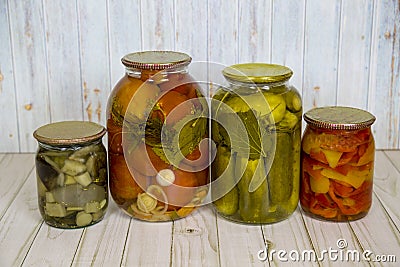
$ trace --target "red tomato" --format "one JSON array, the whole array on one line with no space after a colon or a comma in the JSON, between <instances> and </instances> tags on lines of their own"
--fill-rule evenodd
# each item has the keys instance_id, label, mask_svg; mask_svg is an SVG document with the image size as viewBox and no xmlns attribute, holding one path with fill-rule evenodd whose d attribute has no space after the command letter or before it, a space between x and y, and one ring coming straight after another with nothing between
<instances>
[{"instance_id":1,"label":"red tomato","mask_svg":"<svg viewBox=\"0 0 400 267\"><path fill-rule=\"evenodd\" d=\"M140 143L135 150L130 153L126 153L127 159L127 163L134 169L142 175L147 176L155 176L159 170L163 169L168 168L169 165L159 158L154 152L151 147L143 143Z\"/></svg>"},{"instance_id":2,"label":"red tomato","mask_svg":"<svg viewBox=\"0 0 400 267\"><path fill-rule=\"evenodd\" d=\"M163 120L165 120L166 124L175 124L175 123L191 113L193 108L194 108L192 102L184 102L188 100L186 96L175 91L169 91L162 96L158 101L157 105L161 110L164 116Z\"/></svg>"}]
</instances>

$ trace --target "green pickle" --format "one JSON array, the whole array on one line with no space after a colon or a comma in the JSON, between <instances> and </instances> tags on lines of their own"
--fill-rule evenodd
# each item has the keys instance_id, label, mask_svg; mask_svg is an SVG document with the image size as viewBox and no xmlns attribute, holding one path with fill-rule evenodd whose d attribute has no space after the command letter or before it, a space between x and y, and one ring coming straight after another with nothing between
<instances>
[{"instance_id":1,"label":"green pickle","mask_svg":"<svg viewBox=\"0 0 400 267\"><path fill-rule=\"evenodd\" d=\"M212 138L217 147L216 156L212 164L212 178L211 195L216 212L223 217L236 222L255 224L262 223L274 223L285 219L293 213L297 206L299 198L301 128L302 107L301 97L295 88L286 84L293 73L288 68L276 65L258 63L232 65L231 68L239 70L240 74L227 68L222 72L230 84L228 89L221 87L214 93L212 105ZM239 125L243 125L241 131Z\"/></svg>"}]
</instances>

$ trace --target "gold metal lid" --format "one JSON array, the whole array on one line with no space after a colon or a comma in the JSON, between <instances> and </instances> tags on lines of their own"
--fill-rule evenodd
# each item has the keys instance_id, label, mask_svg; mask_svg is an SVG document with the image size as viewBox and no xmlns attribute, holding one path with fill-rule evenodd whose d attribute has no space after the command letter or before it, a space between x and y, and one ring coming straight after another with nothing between
<instances>
[{"instance_id":1,"label":"gold metal lid","mask_svg":"<svg viewBox=\"0 0 400 267\"><path fill-rule=\"evenodd\" d=\"M257 63L244 63L242 64L236 64L225 68L222 72L224 76L227 80L248 83L254 83L258 84L269 83L283 82L288 80L293 74L292 70L285 66L275 64Z\"/></svg>"},{"instance_id":2,"label":"gold metal lid","mask_svg":"<svg viewBox=\"0 0 400 267\"><path fill-rule=\"evenodd\" d=\"M376 119L372 114L366 111L359 109L350 107L334 106L330 106L328 107L321 107L312 109L308 111L304 114L304 120L309 124L316 127L320 128L340 130L355 130L364 129L372 125Z\"/></svg>"},{"instance_id":3,"label":"gold metal lid","mask_svg":"<svg viewBox=\"0 0 400 267\"><path fill-rule=\"evenodd\" d=\"M126 67L133 68L148 70L161 70L173 67L180 67L188 65L192 59L189 55L181 52L169 51L142 51L128 54L123 57L121 61Z\"/></svg>"},{"instance_id":4,"label":"gold metal lid","mask_svg":"<svg viewBox=\"0 0 400 267\"><path fill-rule=\"evenodd\" d=\"M102 126L96 123L91 122L77 121L63 121L61 122L52 123L39 127L33 134L34 138L39 142L51 145L65 145L80 144L97 140L101 138L106 132L106 129Z\"/></svg>"}]
</instances>

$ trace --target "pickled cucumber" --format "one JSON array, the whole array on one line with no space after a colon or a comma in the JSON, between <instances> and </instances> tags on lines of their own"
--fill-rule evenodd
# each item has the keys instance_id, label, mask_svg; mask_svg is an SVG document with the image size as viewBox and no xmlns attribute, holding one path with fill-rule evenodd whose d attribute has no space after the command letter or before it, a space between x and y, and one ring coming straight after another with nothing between
<instances>
[{"instance_id":1,"label":"pickled cucumber","mask_svg":"<svg viewBox=\"0 0 400 267\"><path fill-rule=\"evenodd\" d=\"M219 182L214 186L211 187L212 199L217 198L214 202L216 209L223 215L233 215L237 211L239 199L238 194L238 190L236 186L232 186L235 184L234 176L235 164L236 153L232 157L230 152L226 147L218 146L217 149L217 154L211 169L213 179L217 178ZM221 197L219 196L224 195Z\"/></svg>"},{"instance_id":2,"label":"pickled cucumber","mask_svg":"<svg viewBox=\"0 0 400 267\"><path fill-rule=\"evenodd\" d=\"M286 133L276 132L276 148L274 158L271 167L267 176L270 187L270 194L271 202L275 204L280 204L284 203L288 201L292 193L293 187L293 163L292 139L290 133Z\"/></svg>"}]
</instances>

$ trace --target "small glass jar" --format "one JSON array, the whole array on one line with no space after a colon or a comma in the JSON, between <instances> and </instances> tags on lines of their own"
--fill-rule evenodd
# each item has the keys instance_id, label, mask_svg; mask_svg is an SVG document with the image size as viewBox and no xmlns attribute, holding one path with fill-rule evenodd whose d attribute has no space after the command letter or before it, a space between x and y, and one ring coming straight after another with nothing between
<instances>
[{"instance_id":1,"label":"small glass jar","mask_svg":"<svg viewBox=\"0 0 400 267\"><path fill-rule=\"evenodd\" d=\"M45 125L37 129L32 135L37 139L39 146L36 156L36 166L39 210L44 220L48 225L60 228L78 228L92 225L102 220L105 214L108 204L107 156L105 147L102 143L102 138L106 131L104 127L95 123L79 121L65 121Z\"/></svg>"},{"instance_id":2,"label":"small glass jar","mask_svg":"<svg viewBox=\"0 0 400 267\"><path fill-rule=\"evenodd\" d=\"M367 111L349 107L322 107L313 109L303 114L307 125L302 141L302 171L300 201L302 208L306 214L319 219L342 222L356 220L365 216L369 211L372 201L375 145L371 127L376 118Z\"/></svg>"},{"instance_id":3,"label":"small glass jar","mask_svg":"<svg viewBox=\"0 0 400 267\"><path fill-rule=\"evenodd\" d=\"M222 87L217 90L212 99L212 138L216 146L216 154L211 167L212 173L211 193L214 206L220 215L230 220L245 223L272 223L283 220L293 213L298 204L300 172L300 155L302 102L298 91L288 83L292 73L291 69L280 65L256 63L234 65L223 70L223 74L229 83L228 88Z\"/></svg>"},{"instance_id":4,"label":"small glass jar","mask_svg":"<svg viewBox=\"0 0 400 267\"><path fill-rule=\"evenodd\" d=\"M146 221L167 221L181 218L187 216L200 204L207 194L208 176L208 142L203 142L208 136L208 105L202 93L201 88L188 72L188 66L192 60L187 54L170 51L145 51L128 54L121 59L126 69L125 74L115 86L109 98L107 110L108 148L110 176L110 191L114 200L123 211L134 218Z\"/></svg>"}]
</instances>

